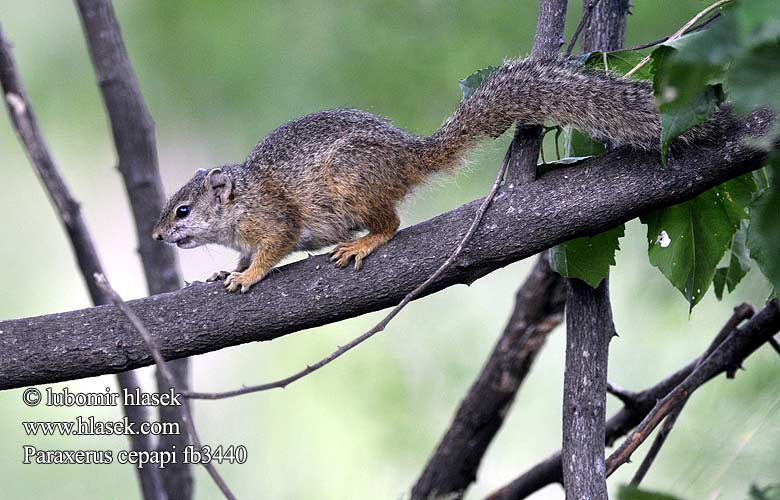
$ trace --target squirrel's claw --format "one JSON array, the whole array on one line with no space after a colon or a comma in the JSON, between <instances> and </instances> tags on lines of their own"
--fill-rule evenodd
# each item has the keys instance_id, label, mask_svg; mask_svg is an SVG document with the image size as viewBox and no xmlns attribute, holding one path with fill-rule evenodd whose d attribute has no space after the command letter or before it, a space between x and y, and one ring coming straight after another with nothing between
<instances>
[{"instance_id":1,"label":"squirrel's claw","mask_svg":"<svg viewBox=\"0 0 780 500\"><path fill-rule=\"evenodd\" d=\"M215 272L210 276L206 279L206 282L210 282L221 281L225 280L231 273L230 271L226 271L222 270L223 271L219 271Z\"/></svg>"},{"instance_id":2,"label":"squirrel's claw","mask_svg":"<svg viewBox=\"0 0 780 500\"><path fill-rule=\"evenodd\" d=\"M338 268L343 268L350 264L350 260L354 257L355 263L353 268L357 271L361 269L363 259L371 252L366 250L363 245L356 241L337 245L335 249L331 253L330 259Z\"/></svg>"},{"instance_id":3,"label":"squirrel's claw","mask_svg":"<svg viewBox=\"0 0 780 500\"><path fill-rule=\"evenodd\" d=\"M232 293L240 289L242 294L248 292L251 286L258 282L263 277L256 278L246 272L231 272L223 283L225 285L227 292Z\"/></svg>"}]
</instances>

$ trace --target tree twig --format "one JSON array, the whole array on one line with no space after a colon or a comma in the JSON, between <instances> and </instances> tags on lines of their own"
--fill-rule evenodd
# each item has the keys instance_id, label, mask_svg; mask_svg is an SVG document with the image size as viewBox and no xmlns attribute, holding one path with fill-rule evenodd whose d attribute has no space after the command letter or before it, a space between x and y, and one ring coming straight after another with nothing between
<instances>
[{"instance_id":1,"label":"tree twig","mask_svg":"<svg viewBox=\"0 0 780 500\"><path fill-rule=\"evenodd\" d=\"M584 11L580 21L575 30L565 52L567 56L571 55L578 39L583 29L589 22L595 6L599 3L600 0L590 0L584 9Z\"/></svg>"},{"instance_id":2,"label":"tree twig","mask_svg":"<svg viewBox=\"0 0 780 500\"><path fill-rule=\"evenodd\" d=\"M628 461L632 453L641 445L660 422L679 405L687 400L693 392L725 367L727 373L740 363L732 354L725 345L728 340L724 340L712 350L678 386L662 399L658 401L650 412L623 443L607 458L607 475L611 475L617 468ZM743 334L739 328L735 328L730 335L725 335L726 339L734 339L735 343L752 341ZM767 304L766 309L774 309L775 314L780 308L779 301L775 299ZM766 342L774 333L761 341Z\"/></svg>"},{"instance_id":3,"label":"tree twig","mask_svg":"<svg viewBox=\"0 0 780 500\"><path fill-rule=\"evenodd\" d=\"M716 369L707 371L707 382L722 373L727 373L734 365L739 365L780 330L780 303L775 299L765 305L759 312L720 343L720 356L710 359ZM649 414L657 402L667 396L698 368L702 359L708 358L709 347L701 356L665 379L651 387L636 393L635 405L624 407L610 417L606 425L606 445L611 445L616 439L632 430ZM561 455L560 450L530 469L505 486L488 496L488 500L520 500L550 484L562 482L562 472Z\"/></svg>"},{"instance_id":4,"label":"tree twig","mask_svg":"<svg viewBox=\"0 0 780 500\"><path fill-rule=\"evenodd\" d=\"M282 267L240 298L224 293L218 284L195 283L179 291L130 302L158 339L165 359L189 356L254 341L274 339L290 333L389 307L395 304L439 267L467 230L481 201L475 201L399 232L357 272L333 268L324 256L317 256ZM769 113L757 112L711 140L679 152L664 168L657 154L623 150L612 151L569 169L559 169L519 189L504 188L496 196L479 229L455 265L429 287L428 294L458 283L470 283L494 270L572 238L600 232L653 209L683 202L718 184L761 166L767 153L752 148L742 137L765 132L772 122ZM0 389L18 387L123 371L149 364L152 359L136 334L117 322L110 309L95 308L38 317L0 321Z\"/></svg>"},{"instance_id":5,"label":"tree twig","mask_svg":"<svg viewBox=\"0 0 780 500\"><path fill-rule=\"evenodd\" d=\"M633 51L641 50L661 44L669 40L671 35L669 35L658 39L629 47L629 48L625 50ZM705 28L721 15L719 12L714 14L705 20L687 30L685 34L693 33L701 30Z\"/></svg>"},{"instance_id":6,"label":"tree twig","mask_svg":"<svg viewBox=\"0 0 780 500\"><path fill-rule=\"evenodd\" d=\"M165 361L154 338L149 332L141 320L128 305L110 285L103 274L96 274L94 278L96 283L109 298L114 305L130 323L135 331L140 335L153 358L158 370L165 379L166 384L178 393L177 382ZM189 405L185 402L181 407L182 422L185 426L192 445L199 450L203 447L195 428ZM232 500L236 498L211 462L202 460L202 464L223 494L225 498Z\"/></svg>"},{"instance_id":7,"label":"tree twig","mask_svg":"<svg viewBox=\"0 0 780 500\"><path fill-rule=\"evenodd\" d=\"M469 228L455 249L445 261L422 283L410 292L381 320L374 326L363 334L337 349L328 356L287 377L268 383L217 393L209 393L188 391L183 393L186 397L194 399L221 399L278 388L284 388L290 384L320 369L378 333L384 330L389 323L408 303L422 295L458 258L475 233L494 198L498 191L507 169L510 153L507 152L493 184L489 192L480 205Z\"/></svg>"},{"instance_id":8,"label":"tree twig","mask_svg":"<svg viewBox=\"0 0 780 500\"><path fill-rule=\"evenodd\" d=\"M775 338L771 338L769 342L770 344L777 353L780 354L780 344Z\"/></svg>"},{"instance_id":9,"label":"tree twig","mask_svg":"<svg viewBox=\"0 0 780 500\"><path fill-rule=\"evenodd\" d=\"M57 216L65 229L78 266L94 305L109 304L108 298L95 284L92 275L103 272L92 238L81 215L80 206L70 192L49 151L15 65L10 47L0 28L0 83L11 120L30 161L54 207ZM158 469L154 467L136 468L143 497L147 500L163 500L165 496ZM129 422L137 425L150 420L147 409L141 405L123 406L123 410ZM153 450L153 442L148 434L139 433L128 436L133 451ZM135 372L129 371L117 374L118 386L131 392L141 387Z\"/></svg>"},{"instance_id":10,"label":"tree twig","mask_svg":"<svg viewBox=\"0 0 780 500\"><path fill-rule=\"evenodd\" d=\"M118 168L122 176L134 218L139 251L149 292L153 295L178 290L181 285L175 253L172 247L160 244L151 238L152 228L164 204L163 188L159 172L153 122L145 103L122 38L122 33L110 0L76 0L76 4L106 110L109 118L118 160ZM190 465L178 461L162 470L161 474L168 497L187 500L193 497L193 480ZM172 360L170 368L181 389L187 389L189 376L188 359ZM159 411L160 421L184 423L181 409L174 406L160 406ZM185 435L164 435L159 437L159 447L163 449L180 449L187 440ZM169 389L163 386L159 372L156 377L159 393Z\"/></svg>"},{"instance_id":11,"label":"tree twig","mask_svg":"<svg viewBox=\"0 0 780 500\"><path fill-rule=\"evenodd\" d=\"M606 388L607 393L612 395L618 399L626 406L631 406L635 404L637 398L637 394L624 388L607 381Z\"/></svg>"},{"instance_id":12,"label":"tree twig","mask_svg":"<svg viewBox=\"0 0 780 500\"><path fill-rule=\"evenodd\" d=\"M671 432L687 401L687 400L680 403L678 407L672 410L665 419L662 427L655 437L650 449L643 459L634 476L631 481L631 485L638 487L657 457L663 445ZM734 308L732 315L719 332L697 364L697 369L704 360L708 358L711 353L715 351L741 322L750 318L755 314L754 308L750 304L744 303Z\"/></svg>"},{"instance_id":13,"label":"tree twig","mask_svg":"<svg viewBox=\"0 0 780 500\"><path fill-rule=\"evenodd\" d=\"M734 0L718 0L701 11L686 23L677 31L668 37L667 41L673 41L685 34L688 29L690 28L703 17L713 10L719 7ZM647 55L633 68L624 75L627 78L635 73L649 61L651 56Z\"/></svg>"}]
</instances>

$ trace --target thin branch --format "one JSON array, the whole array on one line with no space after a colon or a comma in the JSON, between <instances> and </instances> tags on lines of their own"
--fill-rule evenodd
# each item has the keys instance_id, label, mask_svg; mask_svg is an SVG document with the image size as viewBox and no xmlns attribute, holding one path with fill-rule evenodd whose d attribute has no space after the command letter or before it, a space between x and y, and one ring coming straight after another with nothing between
<instances>
[{"instance_id":1,"label":"thin branch","mask_svg":"<svg viewBox=\"0 0 780 500\"><path fill-rule=\"evenodd\" d=\"M710 13L714 9L718 8L727 3L729 3L734 0L719 0L701 11L687 22L680 29L670 36L668 37L667 41L673 41L679 38L686 33L686 31L690 28L703 17ZM635 73L649 61L651 56L647 55L633 68L624 75L627 78Z\"/></svg>"},{"instance_id":2,"label":"thin branch","mask_svg":"<svg viewBox=\"0 0 780 500\"><path fill-rule=\"evenodd\" d=\"M671 392L657 403L652 410L642 421L631 434L610 456L607 460L607 475L611 475L616 469L629 460L632 453L641 445L660 422L677 407L688 399L693 392L725 367L726 371L733 370L733 366L739 366L739 360L734 361L725 345L728 339L738 337L735 342L743 341L740 330L735 328L732 333L723 335L726 339L719 343L714 349L710 348L691 374L687 377ZM779 300L775 299L767 304L767 308L773 308L777 313ZM734 323L738 315L736 311L728 323ZM767 342L771 335L763 340Z\"/></svg>"},{"instance_id":3,"label":"thin branch","mask_svg":"<svg viewBox=\"0 0 780 500\"><path fill-rule=\"evenodd\" d=\"M32 165L53 205L57 216L65 229L78 266L94 305L109 304L108 298L89 276L103 272L92 238L81 215L80 207L71 193L49 151L17 70L9 45L0 29L0 82L12 123ZM145 500L165 499L158 468L153 467L135 468ZM137 425L151 420L146 408L142 406L123 406L123 410L129 422ZM118 387L132 392L141 386L135 372L129 371L117 374ZM128 435L132 450L139 451L153 449L152 438L147 434L140 433Z\"/></svg>"},{"instance_id":4,"label":"thin branch","mask_svg":"<svg viewBox=\"0 0 780 500\"><path fill-rule=\"evenodd\" d=\"M110 0L75 0L101 94L111 125L111 129L118 158L118 168L122 176L132 210L141 260L150 295L178 290L181 285L175 253L172 247L160 244L151 238L152 228L164 204L163 188L159 172L153 122L145 103L124 44L120 27ZM162 469L161 474L168 497L186 500L193 498L193 479L190 465L180 461ZM187 389L189 376L188 359L171 361L170 368L181 389ZM182 449L187 440L184 435L162 435L157 442L162 449ZM160 421L183 423L180 408L173 406L160 406L159 411ZM165 392L169 389L162 384L160 373L156 374L158 392Z\"/></svg>"},{"instance_id":5,"label":"thin branch","mask_svg":"<svg viewBox=\"0 0 780 500\"><path fill-rule=\"evenodd\" d=\"M608 394L612 395L622 402L626 406L631 406L636 404L637 394L633 392L612 383L607 382L606 389Z\"/></svg>"},{"instance_id":6,"label":"thin branch","mask_svg":"<svg viewBox=\"0 0 780 500\"><path fill-rule=\"evenodd\" d=\"M631 481L631 485L638 487L656 458L674 426L687 401L683 401L678 407L671 411L669 415L665 418L664 423L661 429L657 434L648 452L643 459L634 476ZM755 313L754 309L751 304L744 303L734 308L732 315L719 332L697 364L697 368L708 358L739 325L742 322L752 317Z\"/></svg>"},{"instance_id":7,"label":"thin branch","mask_svg":"<svg viewBox=\"0 0 780 500\"><path fill-rule=\"evenodd\" d=\"M648 42L632 46L625 50L634 51L641 50L661 44L669 40L670 39L670 35ZM721 16L720 12L714 14L705 20L686 31L685 34L690 34L701 30L705 28L715 20Z\"/></svg>"},{"instance_id":8,"label":"thin branch","mask_svg":"<svg viewBox=\"0 0 780 500\"><path fill-rule=\"evenodd\" d=\"M722 373L726 373L736 364L740 364L750 356L780 330L780 305L776 299L765 305L763 309L719 344L720 356L711 359L715 369L707 371L707 382ZM657 402L667 396L699 367L702 360L708 358L709 347L701 356L665 379L651 387L636 393L636 403L631 406L626 406L617 412L606 422L606 443L609 447L615 440L632 430L649 414ZM550 484L562 482L561 452L558 451L511 482L487 497L491 500L520 500Z\"/></svg>"},{"instance_id":9,"label":"thin branch","mask_svg":"<svg viewBox=\"0 0 780 500\"><path fill-rule=\"evenodd\" d=\"M770 344L777 353L780 354L780 344L775 338L771 338L769 342Z\"/></svg>"},{"instance_id":10,"label":"thin branch","mask_svg":"<svg viewBox=\"0 0 780 500\"><path fill-rule=\"evenodd\" d=\"M583 162L577 168L559 169L517 190L507 186L498 193L477 232L456 263L426 290L426 295L459 283L470 283L492 271L575 237L598 233L654 209L686 201L716 185L755 169L763 162L767 154L751 147L742 137L766 132L772 122L770 114L761 110L692 148L683 148L664 168L657 154L619 149ZM227 294L216 284L195 283L177 292L132 301L133 308L155 334L166 359L189 356L254 341L270 340L295 332L393 306L438 268L467 230L481 201L477 200L424 222L401 230L356 272L332 267L325 256L315 256L280 268L240 298ZM147 365L153 361L135 332L118 323L112 310L101 307L37 317L0 321L0 389L47 383L116 372Z\"/></svg>"},{"instance_id":11,"label":"thin branch","mask_svg":"<svg viewBox=\"0 0 780 500\"><path fill-rule=\"evenodd\" d=\"M493 184L488 194L483 200L474 217L473 222L456 248L445 262L421 284L406 295L401 302L397 305L381 320L373 327L363 334L342 346L328 356L287 377L269 383L217 393L208 393L187 391L183 393L186 397L194 399L221 399L278 388L284 388L290 384L320 369L383 330L395 316L413 300L421 296L443 273L449 269L460 255L475 233L481 222L487 209L498 191L507 169L510 153L507 152Z\"/></svg>"},{"instance_id":12,"label":"thin branch","mask_svg":"<svg viewBox=\"0 0 780 500\"><path fill-rule=\"evenodd\" d=\"M600 0L590 0L590 1L585 8L582 16L580 21L575 30L565 52L566 56L570 56L583 29L589 22L595 6L599 3Z\"/></svg>"},{"instance_id":13,"label":"thin branch","mask_svg":"<svg viewBox=\"0 0 780 500\"><path fill-rule=\"evenodd\" d=\"M121 313L131 324L133 328L142 338L153 358L159 372L164 377L167 384L177 392L177 382L165 361L154 338L149 332L141 320L110 285L103 274L96 274L94 277L97 284ZM181 407L182 422L186 427L192 445L199 450L203 447L194 425L189 403L185 402ZM235 500L235 497L216 469L210 461L203 461L202 464L225 497L230 500Z\"/></svg>"}]
</instances>

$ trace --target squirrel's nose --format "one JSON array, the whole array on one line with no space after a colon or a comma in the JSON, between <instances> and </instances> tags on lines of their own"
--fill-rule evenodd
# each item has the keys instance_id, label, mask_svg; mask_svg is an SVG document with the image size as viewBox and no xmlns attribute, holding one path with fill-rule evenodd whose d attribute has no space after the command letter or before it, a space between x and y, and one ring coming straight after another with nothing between
<instances>
[{"instance_id":1,"label":"squirrel's nose","mask_svg":"<svg viewBox=\"0 0 780 500\"><path fill-rule=\"evenodd\" d=\"M158 232L154 232L153 234L152 232L152 238L156 240L161 240L163 239L162 235Z\"/></svg>"}]
</instances>

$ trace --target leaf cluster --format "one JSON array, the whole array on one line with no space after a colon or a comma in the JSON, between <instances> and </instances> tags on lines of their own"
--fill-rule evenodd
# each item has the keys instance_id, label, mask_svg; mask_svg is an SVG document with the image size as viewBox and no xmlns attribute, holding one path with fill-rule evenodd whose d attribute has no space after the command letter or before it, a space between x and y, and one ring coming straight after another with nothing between
<instances>
[{"instance_id":1,"label":"leaf cluster","mask_svg":"<svg viewBox=\"0 0 780 500\"><path fill-rule=\"evenodd\" d=\"M638 51L593 52L581 55L577 62L592 71L609 72L651 82L661 119L660 153L664 164L674 139L709 119L726 102L736 115L745 115L759 108L769 108L780 117L780 13L775 0L743 0L724 6L706 29L672 39L650 50ZM777 292L780 287L780 160L775 153L763 169L719 185L690 201L645 214L639 220L647 226L648 259L687 300L691 309L701 300L711 284L718 299L734 290L755 262ZM551 261L554 269L565 277L581 279L595 288L607 276L625 229L622 225L603 233L566 242L553 248ZM577 130L566 130L565 156L578 158L601 154L606 148ZM466 99L495 68L489 67L476 72L460 82ZM769 150L780 134L780 125L776 124L773 131L755 145ZM561 161L546 164L541 172L564 167L570 162Z\"/></svg>"}]
</instances>

